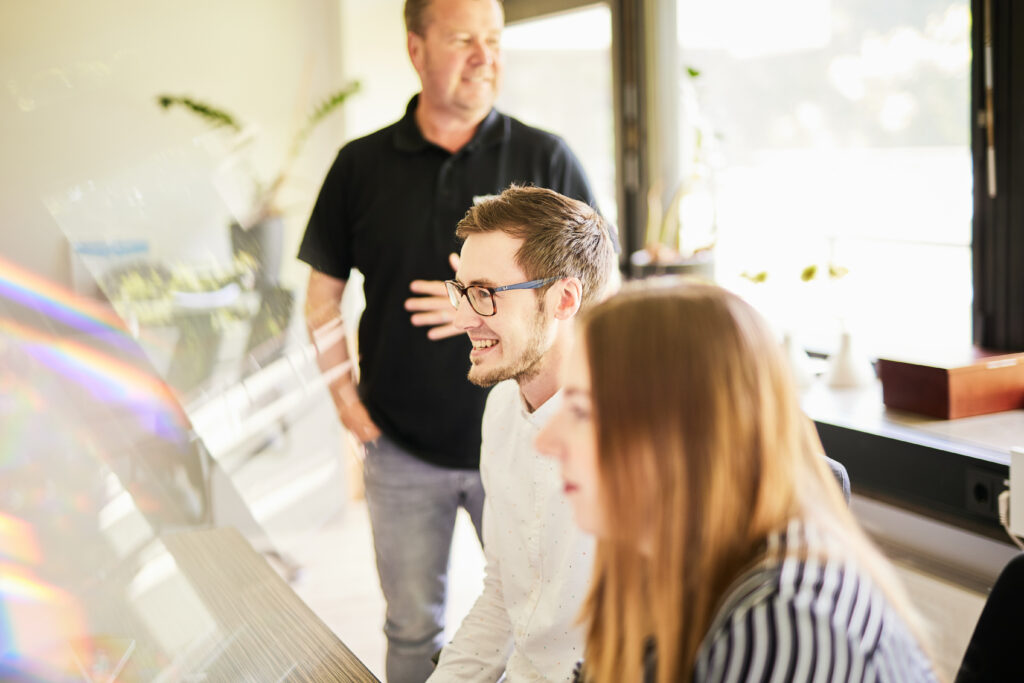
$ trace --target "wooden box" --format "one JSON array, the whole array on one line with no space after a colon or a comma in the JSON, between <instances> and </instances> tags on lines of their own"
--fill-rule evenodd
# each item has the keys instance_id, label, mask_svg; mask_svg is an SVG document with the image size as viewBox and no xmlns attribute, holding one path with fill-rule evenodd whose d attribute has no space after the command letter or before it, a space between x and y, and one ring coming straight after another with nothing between
<instances>
[{"instance_id":1,"label":"wooden box","mask_svg":"<svg viewBox=\"0 0 1024 683\"><path fill-rule=\"evenodd\" d=\"M885 359L878 359L877 371L882 383L884 405L890 408L920 413L939 418L950 419L1024 408L1024 353L1007 354L976 349L960 358L946 359L941 362L926 362Z\"/></svg>"}]
</instances>

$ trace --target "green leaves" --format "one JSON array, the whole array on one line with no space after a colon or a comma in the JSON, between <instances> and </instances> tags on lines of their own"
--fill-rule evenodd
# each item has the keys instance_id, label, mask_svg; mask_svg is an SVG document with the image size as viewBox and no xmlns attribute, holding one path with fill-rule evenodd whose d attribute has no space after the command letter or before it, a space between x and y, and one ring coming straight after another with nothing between
<instances>
[{"instance_id":1,"label":"green leaves","mask_svg":"<svg viewBox=\"0 0 1024 683\"><path fill-rule=\"evenodd\" d=\"M357 80L330 94L314 107L308 116L306 121L294 138L290 152L291 156L297 156L312 130L352 95L360 90L361 85Z\"/></svg>"},{"instance_id":2,"label":"green leaves","mask_svg":"<svg viewBox=\"0 0 1024 683\"><path fill-rule=\"evenodd\" d=\"M330 94L325 98L313 109L308 118L307 122L307 126L314 126L320 122L348 99L352 95L360 90L361 85L357 80Z\"/></svg>"},{"instance_id":3,"label":"green leaves","mask_svg":"<svg viewBox=\"0 0 1024 683\"><path fill-rule=\"evenodd\" d=\"M849 273L849 269L843 266L830 262L827 265L828 277L833 280L837 280L843 277ZM801 270L799 277L802 282L809 282L817 278L819 274L819 268L818 264L810 264ZM755 283L764 283L768 278L768 271L755 272L745 271L739 275L749 281Z\"/></svg>"},{"instance_id":4,"label":"green leaves","mask_svg":"<svg viewBox=\"0 0 1024 683\"><path fill-rule=\"evenodd\" d=\"M181 106L194 113L214 127L227 126L239 133L243 128L233 115L225 111L186 96L177 96L162 94L157 97L158 104L165 109L169 109L174 106Z\"/></svg>"},{"instance_id":5,"label":"green leaves","mask_svg":"<svg viewBox=\"0 0 1024 683\"><path fill-rule=\"evenodd\" d=\"M293 138L280 169L271 182L264 184L257 180L258 194L252 214L247 220L247 224L258 221L267 216L280 213L280 209L276 206L276 197L289 176L291 169L312 131L362 86L354 81L331 93L314 106ZM214 127L226 127L241 133L243 125L230 113L204 102L185 96L161 94L156 97L158 105L165 109L179 106L193 113Z\"/></svg>"},{"instance_id":6,"label":"green leaves","mask_svg":"<svg viewBox=\"0 0 1024 683\"><path fill-rule=\"evenodd\" d=\"M841 278L849 273L849 269L843 266L840 266L829 262L829 277L833 279L837 279Z\"/></svg>"}]
</instances>

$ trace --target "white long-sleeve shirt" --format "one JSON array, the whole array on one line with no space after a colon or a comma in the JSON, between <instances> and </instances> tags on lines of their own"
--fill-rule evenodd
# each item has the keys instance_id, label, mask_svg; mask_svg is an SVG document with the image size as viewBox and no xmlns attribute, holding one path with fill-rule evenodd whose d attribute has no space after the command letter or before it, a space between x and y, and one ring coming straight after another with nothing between
<instances>
[{"instance_id":1,"label":"white long-sleeve shirt","mask_svg":"<svg viewBox=\"0 0 1024 683\"><path fill-rule=\"evenodd\" d=\"M591 579L594 541L575 526L571 508L562 491L562 483L556 462L537 453L533 445L536 435L560 405L561 391L532 413L527 412L516 382L509 380L494 386L488 398L482 424L481 476L486 495L483 517L484 550L486 559L484 589L449 645L442 650L440 662L429 683L498 681L504 671L508 683L523 681L571 681L573 667L583 654L583 628L576 622Z\"/></svg>"}]
</instances>

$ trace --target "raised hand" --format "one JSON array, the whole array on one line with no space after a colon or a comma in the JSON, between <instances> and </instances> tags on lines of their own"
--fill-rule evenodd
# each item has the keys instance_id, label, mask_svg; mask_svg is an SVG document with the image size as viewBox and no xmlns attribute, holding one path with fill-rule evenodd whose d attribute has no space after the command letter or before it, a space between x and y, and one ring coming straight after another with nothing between
<instances>
[{"instance_id":1,"label":"raised hand","mask_svg":"<svg viewBox=\"0 0 1024 683\"><path fill-rule=\"evenodd\" d=\"M405 309L412 312L411 321L414 326L432 328L427 331L428 339L439 340L465 333L452 325L456 310L451 306L443 280L415 280L410 283L410 290L419 296L410 297L405 302ZM448 258L454 273L458 270L459 256L453 252Z\"/></svg>"}]
</instances>

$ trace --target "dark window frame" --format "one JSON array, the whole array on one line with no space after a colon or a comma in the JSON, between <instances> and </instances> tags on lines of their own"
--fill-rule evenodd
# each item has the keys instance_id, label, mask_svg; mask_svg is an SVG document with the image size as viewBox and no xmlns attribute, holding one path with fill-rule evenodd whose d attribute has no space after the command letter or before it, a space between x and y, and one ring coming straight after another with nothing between
<instances>
[{"instance_id":1,"label":"dark window frame","mask_svg":"<svg viewBox=\"0 0 1024 683\"><path fill-rule=\"evenodd\" d=\"M974 209L972 251L972 264L974 288L973 339L979 347L1008 351L1024 351L1024 128L1020 125L1024 112L1024 4L1010 0L972 0L972 50L973 58L971 79L972 131L971 139L974 176ZM990 197L987 146L985 68L985 6L991 8L994 130L996 197Z\"/></svg>"},{"instance_id":2,"label":"dark window frame","mask_svg":"<svg viewBox=\"0 0 1024 683\"><path fill-rule=\"evenodd\" d=\"M608 5L611 11L612 31L612 79L614 110L617 213L623 265L628 265L628 255L643 247L647 214L646 198L649 187L648 172L643 160L649 145L647 119L646 91L649 75L645 47L644 0L503 0L506 24L598 4Z\"/></svg>"}]
</instances>

